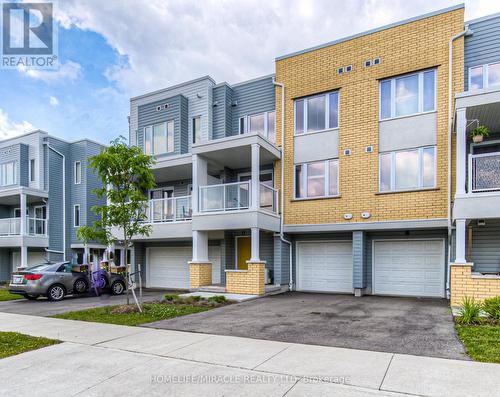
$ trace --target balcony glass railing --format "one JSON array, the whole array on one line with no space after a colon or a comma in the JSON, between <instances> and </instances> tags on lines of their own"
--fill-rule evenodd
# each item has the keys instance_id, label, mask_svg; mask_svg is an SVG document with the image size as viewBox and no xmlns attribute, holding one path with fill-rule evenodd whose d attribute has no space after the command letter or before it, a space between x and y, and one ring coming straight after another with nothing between
<instances>
[{"instance_id":1,"label":"balcony glass railing","mask_svg":"<svg viewBox=\"0 0 500 397\"><path fill-rule=\"evenodd\" d=\"M21 235L21 218L7 218L3 219L0 219L0 236L12 236ZM47 220L38 218L26 218L26 230L25 234L31 236L46 236L46 228Z\"/></svg>"},{"instance_id":2,"label":"balcony glass railing","mask_svg":"<svg viewBox=\"0 0 500 397\"><path fill-rule=\"evenodd\" d=\"M0 219L0 236L9 236L20 235L21 218L7 218L5 219Z\"/></svg>"},{"instance_id":3,"label":"balcony glass railing","mask_svg":"<svg viewBox=\"0 0 500 397\"><path fill-rule=\"evenodd\" d=\"M260 187L260 207L261 209L275 213L278 213L278 194L277 190L261 182Z\"/></svg>"},{"instance_id":4,"label":"balcony glass railing","mask_svg":"<svg viewBox=\"0 0 500 397\"><path fill-rule=\"evenodd\" d=\"M180 197L176 197L160 199L153 199L149 201L149 205L146 210L147 218L150 223L185 221L191 219L192 215L192 209L191 196L184 196Z\"/></svg>"},{"instance_id":5,"label":"balcony glass railing","mask_svg":"<svg viewBox=\"0 0 500 397\"><path fill-rule=\"evenodd\" d=\"M469 155L469 192L477 192L500 191L500 152L496 152L494 153L490 153L473 155Z\"/></svg>"},{"instance_id":6,"label":"balcony glass railing","mask_svg":"<svg viewBox=\"0 0 500 397\"><path fill-rule=\"evenodd\" d=\"M204 186L200 186L200 212L223 211L230 211L246 209L250 208L250 181L241 182Z\"/></svg>"}]
</instances>

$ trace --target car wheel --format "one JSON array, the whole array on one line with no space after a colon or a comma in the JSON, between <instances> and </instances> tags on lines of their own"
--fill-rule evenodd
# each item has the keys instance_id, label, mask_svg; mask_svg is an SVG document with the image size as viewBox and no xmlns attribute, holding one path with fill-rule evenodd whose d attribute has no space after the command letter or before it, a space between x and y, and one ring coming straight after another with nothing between
<instances>
[{"instance_id":1,"label":"car wheel","mask_svg":"<svg viewBox=\"0 0 500 397\"><path fill-rule=\"evenodd\" d=\"M47 298L51 301L59 301L63 299L65 295L65 290L63 286L59 284L55 284L55 285L50 286L47 292Z\"/></svg>"},{"instance_id":2,"label":"car wheel","mask_svg":"<svg viewBox=\"0 0 500 397\"><path fill-rule=\"evenodd\" d=\"M27 295L24 295L25 298L29 300L34 300L38 299L39 295L34 294L36 295L25 294Z\"/></svg>"},{"instance_id":3,"label":"car wheel","mask_svg":"<svg viewBox=\"0 0 500 397\"><path fill-rule=\"evenodd\" d=\"M85 293L87 291L88 287L88 283L83 279L79 279L75 281L73 288L74 293L79 294Z\"/></svg>"},{"instance_id":4,"label":"car wheel","mask_svg":"<svg viewBox=\"0 0 500 397\"><path fill-rule=\"evenodd\" d=\"M111 291L112 295L122 295L125 289L125 285L123 281L117 280L118 281L114 281L111 286Z\"/></svg>"}]
</instances>

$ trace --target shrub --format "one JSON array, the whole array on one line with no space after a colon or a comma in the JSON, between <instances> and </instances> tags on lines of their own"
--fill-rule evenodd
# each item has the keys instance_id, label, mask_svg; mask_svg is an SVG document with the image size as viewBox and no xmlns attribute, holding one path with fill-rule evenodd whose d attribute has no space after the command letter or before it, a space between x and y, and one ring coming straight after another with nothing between
<instances>
[{"instance_id":1,"label":"shrub","mask_svg":"<svg viewBox=\"0 0 500 397\"><path fill-rule=\"evenodd\" d=\"M200 296L194 295L187 297L183 299L184 302L189 303L197 303L204 299Z\"/></svg>"},{"instance_id":2,"label":"shrub","mask_svg":"<svg viewBox=\"0 0 500 397\"><path fill-rule=\"evenodd\" d=\"M219 296L213 296L209 298L208 299L209 302L214 302L219 304L227 302L227 300L225 296L221 295Z\"/></svg>"},{"instance_id":3,"label":"shrub","mask_svg":"<svg viewBox=\"0 0 500 397\"><path fill-rule=\"evenodd\" d=\"M496 320L500 320L500 296L497 296L497 297L486 299L483 303L482 307L483 311L487 313L491 318Z\"/></svg>"},{"instance_id":4,"label":"shrub","mask_svg":"<svg viewBox=\"0 0 500 397\"><path fill-rule=\"evenodd\" d=\"M468 325L479 324L482 322L480 315L481 310L481 306L479 303L475 302L474 298L465 297L463 301L462 306L460 309L459 315L456 320L458 324L464 325Z\"/></svg>"},{"instance_id":5,"label":"shrub","mask_svg":"<svg viewBox=\"0 0 500 397\"><path fill-rule=\"evenodd\" d=\"M163 296L166 301L173 302L179 300L179 299L178 295L174 294L167 294Z\"/></svg>"}]
</instances>

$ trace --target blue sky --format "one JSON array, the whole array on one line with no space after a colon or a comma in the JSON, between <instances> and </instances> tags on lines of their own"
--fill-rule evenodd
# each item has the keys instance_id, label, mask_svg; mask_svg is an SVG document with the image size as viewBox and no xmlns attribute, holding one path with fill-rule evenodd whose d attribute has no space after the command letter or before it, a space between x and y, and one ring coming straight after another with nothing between
<instances>
[{"instance_id":1,"label":"blue sky","mask_svg":"<svg viewBox=\"0 0 500 397\"><path fill-rule=\"evenodd\" d=\"M55 71L40 71L0 70L0 139L38 128L68 140L86 137L105 143L121 134L128 135L129 98L133 96L208 74L218 81L236 82L274 72L274 57L396 21L457 4L448 0L352 0L348 2L335 0L203 0L149 0L145 2L134 0L59 0L56 5L56 16L59 23L59 51L60 69ZM500 2L496 0L466 0L466 20L500 11Z\"/></svg>"}]
</instances>

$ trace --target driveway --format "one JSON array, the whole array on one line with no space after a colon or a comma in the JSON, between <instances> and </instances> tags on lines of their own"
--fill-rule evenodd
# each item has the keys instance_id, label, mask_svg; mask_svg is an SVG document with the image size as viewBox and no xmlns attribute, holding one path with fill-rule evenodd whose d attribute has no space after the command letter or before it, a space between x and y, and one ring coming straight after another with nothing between
<instances>
[{"instance_id":1,"label":"driveway","mask_svg":"<svg viewBox=\"0 0 500 397\"><path fill-rule=\"evenodd\" d=\"M463 346L456 335L448 301L440 299L426 299L367 296L358 298L348 295L334 295L291 292L262 298L183 317L146 324L147 327L246 337L296 343L310 344L406 354L468 360Z\"/></svg>"},{"instance_id":2,"label":"driveway","mask_svg":"<svg viewBox=\"0 0 500 397\"><path fill-rule=\"evenodd\" d=\"M0 302L0 312L31 315L42 316L48 316L73 311L83 310L97 307L122 304L126 304L126 295L116 296L105 293L98 297L92 294L76 296L69 296L59 302L51 302L44 298L40 298L36 301L32 301L24 299ZM161 299L164 294L169 292L162 290L143 290L143 301L151 301ZM131 302L133 300L132 294L130 295Z\"/></svg>"}]
</instances>

